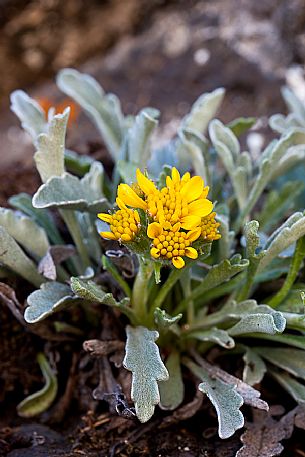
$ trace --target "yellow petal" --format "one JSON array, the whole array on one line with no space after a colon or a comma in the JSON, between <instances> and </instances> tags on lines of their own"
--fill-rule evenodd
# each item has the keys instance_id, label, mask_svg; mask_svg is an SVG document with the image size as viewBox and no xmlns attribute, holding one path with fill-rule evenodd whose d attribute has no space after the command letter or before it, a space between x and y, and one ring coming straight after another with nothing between
<instances>
[{"instance_id":1,"label":"yellow petal","mask_svg":"<svg viewBox=\"0 0 305 457\"><path fill-rule=\"evenodd\" d=\"M111 232L100 232L100 234L103 238L113 240L117 240L116 236Z\"/></svg>"},{"instance_id":2,"label":"yellow petal","mask_svg":"<svg viewBox=\"0 0 305 457\"><path fill-rule=\"evenodd\" d=\"M174 257L172 260L173 265L178 269L180 269L184 267L185 263L185 262L182 257L178 256L179 257Z\"/></svg>"},{"instance_id":3,"label":"yellow petal","mask_svg":"<svg viewBox=\"0 0 305 457\"><path fill-rule=\"evenodd\" d=\"M180 230L181 226L181 225L178 221L172 228L173 232L176 232Z\"/></svg>"},{"instance_id":4,"label":"yellow petal","mask_svg":"<svg viewBox=\"0 0 305 457\"><path fill-rule=\"evenodd\" d=\"M198 253L194 248L190 247L186 247L185 252L186 256L192 259L196 259L198 257Z\"/></svg>"},{"instance_id":5,"label":"yellow petal","mask_svg":"<svg viewBox=\"0 0 305 457\"><path fill-rule=\"evenodd\" d=\"M145 210L147 209L147 204L135 193L131 187L126 184L120 184L118 187L118 198L124 202L127 205Z\"/></svg>"},{"instance_id":6,"label":"yellow petal","mask_svg":"<svg viewBox=\"0 0 305 457\"><path fill-rule=\"evenodd\" d=\"M200 199L189 203L188 207L188 211L189 215L198 216L201 218L207 216L212 211L213 207L213 206L212 202L206 199Z\"/></svg>"},{"instance_id":7,"label":"yellow petal","mask_svg":"<svg viewBox=\"0 0 305 457\"><path fill-rule=\"evenodd\" d=\"M172 179L174 183L175 184L180 182L180 174L178 170L174 167L172 169Z\"/></svg>"},{"instance_id":8,"label":"yellow petal","mask_svg":"<svg viewBox=\"0 0 305 457\"><path fill-rule=\"evenodd\" d=\"M166 176L166 185L169 189L173 187L173 182L171 177L170 176Z\"/></svg>"},{"instance_id":9,"label":"yellow petal","mask_svg":"<svg viewBox=\"0 0 305 457\"><path fill-rule=\"evenodd\" d=\"M187 182L182 187L180 192L182 197L183 197L188 201L186 202L190 202L199 198L203 191L204 185L202 178L198 176L194 176Z\"/></svg>"},{"instance_id":10,"label":"yellow petal","mask_svg":"<svg viewBox=\"0 0 305 457\"><path fill-rule=\"evenodd\" d=\"M100 213L96 216L98 216L98 218L105 222L110 223L112 219L112 216L109 214L104 213Z\"/></svg>"},{"instance_id":11,"label":"yellow petal","mask_svg":"<svg viewBox=\"0 0 305 457\"><path fill-rule=\"evenodd\" d=\"M209 186L205 186L201 195L200 194L200 199L205 198L207 197L209 190Z\"/></svg>"},{"instance_id":12,"label":"yellow petal","mask_svg":"<svg viewBox=\"0 0 305 457\"><path fill-rule=\"evenodd\" d=\"M121 210L126 210L127 208L124 202L118 197L116 198L116 202L118 206Z\"/></svg>"},{"instance_id":13,"label":"yellow petal","mask_svg":"<svg viewBox=\"0 0 305 457\"><path fill-rule=\"evenodd\" d=\"M162 227L159 223L155 222L154 222L150 224L149 224L147 228L147 236L152 239L157 238L160 234L161 236L162 231L163 231Z\"/></svg>"},{"instance_id":14,"label":"yellow petal","mask_svg":"<svg viewBox=\"0 0 305 457\"><path fill-rule=\"evenodd\" d=\"M184 183L188 182L190 179L190 174L191 173L187 172L182 176L181 181Z\"/></svg>"},{"instance_id":15,"label":"yellow petal","mask_svg":"<svg viewBox=\"0 0 305 457\"><path fill-rule=\"evenodd\" d=\"M157 189L156 188L153 182L146 177L140 170L141 169L137 169L136 173L137 179L139 186L143 192L147 195L152 194L150 193L155 193Z\"/></svg>"},{"instance_id":16,"label":"yellow petal","mask_svg":"<svg viewBox=\"0 0 305 457\"><path fill-rule=\"evenodd\" d=\"M180 219L181 225L181 227L186 230L191 230L195 228L199 225L200 225L201 219L199 216L189 215L184 217Z\"/></svg>"},{"instance_id":17,"label":"yellow petal","mask_svg":"<svg viewBox=\"0 0 305 457\"><path fill-rule=\"evenodd\" d=\"M160 256L160 250L154 247L152 248L151 248L150 252L151 256L155 258L159 258Z\"/></svg>"},{"instance_id":18,"label":"yellow petal","mask_svg":"<svg viewBox=\"0 0 305 457\"><path fill-rule=\"evenodd\" d=\"M201 233L201 227L199 227L195 229L188 232L185 238L191 242L192 242L198 239Z\"/></svg>"}]
</instances>

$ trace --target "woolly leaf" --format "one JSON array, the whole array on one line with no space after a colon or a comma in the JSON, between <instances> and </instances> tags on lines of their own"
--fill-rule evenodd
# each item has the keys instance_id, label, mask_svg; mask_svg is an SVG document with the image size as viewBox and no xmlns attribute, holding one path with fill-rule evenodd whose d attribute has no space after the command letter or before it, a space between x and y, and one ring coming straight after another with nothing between
<instances>
[{"instance_id":1,"label":"woolly leaf","mask_svg":"<svg viewBox=\"0 0 305 457\"><path fill-rule=\"evenodd\" d=\"M178 135L180 140L177 153L182 155L189 156L191 160L191 164L195 174L202 177L206 186L210 184L210 179L208 165L208 143L206 139L202 135L196 134L192 130L182 129L178 131Z\"/></svg>"},{"instance_id":2,"label":"woolly leaf","mask_svg":"<svg viewBox=\"0 0 305 457\"><path fill-rule=\"evenodd\" d=\"M44 256L49 247L49 242L44 229L37 224L34 220L22 214L10 209L0 208L0 225L4 227L9 234L11 236L28 251L37 256L42 257Z\"/></svg>"},{"instance_id":3,"label":"woolly leaf","mask_svg":"<svg viewBox=\"0 0 305 457\"><path fill-rule=\"evenodd\" d=\"M258 269L259 272L263 270L271 261L283 251L300 238L305 235L305 216L301 213L295 213L270 237L266 244L265 249L266 250L264 258L260 262Z\"/></svg>"},{"instance_id":4,"label":"woolly leaf","mask_svg":"<svg viewBox=\"0 0 305 457\"><path fill-rule=\"evenodd\" d=\"M126 352L123 363L125 368L132 372L132 380L131 397L135 404L135 408L137 416L141 422L147 422L153 415L155 407L160 401L159 391L157 381L166 381L169 376L168 372L161 359L158 347L155 343L160 334L156 331L152 331L142 326L136 327L127 326L126 330L127 334L126 348Z\"/></svg>"},{"instance_id":5,"label":"woolly leaf","mask_svg":"<svg viewBox=\"0 0 305 457\"><path fill-rule=\"evenodd\" d=\"M127 306L129 299L127 298L123 299L121 302L117 302L114 298L112 294L105 292L101 286L90 280L79 278L81 277L71 277L71 288L74 293L79 297L88 301L95 302L114 307L117 307L133 321L134 319L134 315L132 309Z\"/></svg>"},{"instance_id":6,"label":"woolly leaf","mask_svg":"<svg viewBox=\"0 0 305 457\"><path fill-rule=\"evenodd\" d=\"M184 384L182 379L182 375L180 361L180 356L178 352L172 352L167 359L165 365L169 373L169 377L167 381L158 381L160 396L160 408L167 410L174 410L182 403L184 395Z\"/></svg>"},{"instance_id":7,"label":"woolly leaf","mask_svg":"<svg viewBox=\"0 0 305 457\"><path fill-rule=\"evenodd\" d=\"M221 104L225 94L225 90L222 88L218 88L212 92L203 94L199 97L193 105L191 111L182 121L182 128L185 128L196 131L200 133L204 133L211 119L213 119L217 112Z\"/></svg>"},{"instance_id":8,"label":"woolly leaf","mask_svg":"<svg viewBox=\"0 0 305 457\"><path fill-rule=\"evenodd\" d=\"M82 211L90 211L94 213L103 210L108 209L107 201L100 191L99 195L90 185L91 184L88 175L89 173L80 179L65 172L61 177L55 176L50 179L38 189L33 198L33 206L36 208L44 208L55 207L67 209L72 209Z\"/></svg>"},{"instance_id":9,"label":"woolly leaf","mask_svg":"<svg viewBox=\"0 0 305 457\"><path fill-rule=\"evenodd\" d=\"M43 282L43 278L38 273L35 265L32 260L28 257L13 238L9 234L5 229L6 228L0 226L0 263L13 271L27 280L31 283L38 287Z\"/></svg>"},{"instance_id":10,"label":"woolly leaf","mask_svg":"<svg viewBox=\"0 0 305 457\"><path fill-rule=\"evenodd\" d=\"M218 419L218 433L221 439L226 439L233 435L235 431L243 427L244 423L244 419L240 409L244 402L243 398L236 390L236 385L228 384L217 378L213 378L202 368L195 364L190 362L188 366L193 372L202 382L199 384L198 388L201 392L206 394L214 406L215 407Z\"/></svg>"},{"instance_id":11,"label":"woolly leaf","mask_svg":"<svg viewBox=\"0 0 305 457\"><path fill-rule=\"evenodd\" d=\"M196 339L200 341L207 341L216 343L225 348L230 349L234 347L235 345L233 338L229 335L227 331L214 327L207 330L202 330L192 331L186 334L186 338L192 338Z\"/></svg>"},{"instance_id":12,"label":"woolly leaf","mask_svg":"<svg viewBox=\"0 0 305 457\"><path fill-rule=\"evenodd\" d=\"M284 389L293 397L296 402L300 404L305 405L305 385L299 382L286 373L282 372L281 373L277 371L268 369L269 372Z\"/></svg>"},{"instance_id":13,"label":"woolly leaf","mask_svg":"<svg viewBox=\"0 0 305 457\"><path fill-rule=\"evenodd\" d=\"M134 182L135 181L137 166L135 163L131 163L126 161L127 160L118 160L116 164L116 166L122 179L125 183L130 184Z\"/></svg>"},{"instance_id":14,"label":"woolly leaf","mask_svg":"<svg viewBox=\"0 0 305 457\"><path fill-rule=\"evenodd\" d=\"M165 310L161 310L160 308L156 308L154 312L154 319L157 326L160 331L163 331L167 329L178 322L182 317L182 313L179 314L175 316L171 316L167 314Z\"/></svg>"},{"instance_id":15,"label":"woolly leaf","mask_svg":"<svg viewBox=\"0 0 305 457\"><path fill-rule=\"evenodd\" d=\"M288 129L297 127L301 127L300 123L299 123L294 114L290 114L287 116L285 116L281 114L275 114L270 117L269 121L269 125L271 129L281 134L282 134L288 130Z\"/></svg>"},{"instance_id":16,"label":"woolly leaf","mask_svg":"<svg viewBox=\"0 0 305 457\"><path fill-rule=\"evenodd\" d=\"M261 229L267 232L278 222L289 209L293 207L296 198L301 194L304 189L305 185L302 181L290 181L283 184L285 185L278 190L272 191L268 194L262 210L257 217L259 221Z\"/></svg>"},{"instance_id":17,"label":"woolly leaf","mask_svg":"<svg viewBox=\"0 0 305 457\"><path fill-rule=\"evenodd\" d=\"M73 245L53 245L49 247L45 255L41 259L39 263L38 268L39 273L43 275L46 278L52 280L56 280L57 274L56 267L61 263L77 253Z\"/></svg>"},{"instance_id":18,"label":"woolly leaf","mask_svg":"<svg viewBox=\"0 0 305 457\"><path fill-rule=\"evenodd\" d=\"M301 378L305 380L305 351L298 349L287 348L265 347L258 347L254 349L258 354L269 362L286 371L293 375Z\"/></svg>"},{"instance_id":19,"label":"woolly leaf","mask_svg":"<svg viewBox=\"0 0 305 457\"><path fill-rule=\"evenodd\" d=\"M20 90L15 90L11 95L11 109L17 116L21 122L23 129L29 133L34 143L36 142L38 136L42 133L46 131L47 127L47 123L44 112L38 103L33 99L28 96L25 92Z\"/></svg>"},{"instance_id":20,"label":"woolly leaf","mask_svg":"<svg viewBox=\"0 0 305 457\"><path fill-rule=\"evenodd\" d=\"M158 110L151 108L145 108L137 115L135 119L133 124L128 131L127 135L128 149L128 157L130 162L134 163L138 167L142 169L146 168L150 155L149 141L152 134L157 125L157 120L160 114Z\"/></svg>"},{"instance_id":21,"label":"woolly leaf","mask_svg":"<svg viewBox=\"0 0 305 457\"><path fill-rule=\"evenodd\" d=\"M44 228L50 240L55 244L63 244L63 241L53 220L51 214L47 210L39 209L34 208L32 204L32 196L25 193L21 193L10 197L9 202L13 207L18 209L24 213L37 222L37 224Z\"/></svg>"},{"instance_id":22,"label":"woolly leaf","mask_svg":"<svg viewBox=\"0 0 305 457\"><path fill-rule=\"evenodd\" d=\"M254 332L259 333L266 333L274 335L274 334L283 332L285 328L286 324L286 320L281 312L276 312L272 314L266 313L266 314L257 312L256 314L252 314L246 315L241 317L240 321L228 330L229 335L234 336L243 335Z\"/></svg>"},{"instance_id":23,"label":"woolly leaf","mask_svg":"<svg viewBox=\"0 0 305 457\"><path fill-rule=\"evenodd\" d=\"M70 111L70 108L66 108L62 114L57 114L49 121L48 126L47 133L40 134L37 139L37 147L38 149L34 156L37 169L43 182L45 182L50 178L56 176L61 176L64 172L64 161L65 139L66 129Z\"/></svg>"},{"instance_id":24,"label":"woolly leaf","mask_svg":"<svg viewBox=\"0 0 305 457\"><path fill-rule=\"evenodd\" d=\"M287 87L283 87L281 91L284 99L290 111L294 114L300 125L305 126L305 106L302 102L294 93L294 92Z\"/></svg>"},{"instance_id":25,"label":"woolly leaf","mask_svg":"<svg viewBox=\"0 0 305 457\"><path fill-rule=\"evenodd\" d=\"M267 368L262 358L254 351L247 346L243 359L244 363L245 363L243 373L243 381L252 386L256 384L261 382L267 370Z\"/></svg>"},{"instance_id":26,"label":"woolly leaf","mask_svg":"<svg viewBox=\"0 0 305 457\"><path fill-rule=\"evenodd\" d=\"M45 380L45 384L42 389L31 395L25 398L17 407L18 415L22 417L29 418L33 417L43 412L49 408L53 402L57 394L58 386L56 375L50 366L43 353L39 353L37 356L37 360Z\"/></svg>"},{"instance_id":27,"label":"woolly leaf","mask_svg":"<svg viewBox=\"0 0 305 457\"><path fill-rule=\"evenodd\" d=\"M73 295L69 286L58 282L48 282L41 285L40 289L33 292L27 297L27 302L28 306L25 311L24 316L25 320L29 323L35 323L44 319L48 316L60 310L78 300L78 298Z\"/></svg>"},{"instance_id":28,"label":"woolly leaf","mask_svg":"<svg viewBox=\"0 0 305 457\"><path fill-rule=\"evenodd\" d=\"M95 79L88 75L80 73L76 70L67 68L60 71L57 76L57 83L60 89L80 104L93 120L96 126L100 132L107 147L114 160L119 159L119 152L123 135L124 119L121 109L120 103L117 97L112 94L105 94L102 88Z\"/></svg>"}]
</instances>

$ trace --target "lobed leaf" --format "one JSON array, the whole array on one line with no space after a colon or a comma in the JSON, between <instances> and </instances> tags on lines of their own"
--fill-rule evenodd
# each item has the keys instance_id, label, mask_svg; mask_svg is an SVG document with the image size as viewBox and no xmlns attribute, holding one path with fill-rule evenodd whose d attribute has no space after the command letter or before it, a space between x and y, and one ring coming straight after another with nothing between
<instances>
[{"instance_id":1,"label":"lobed leaf","mask_svg":"<svg viewBox=\"0 0 305 457\"><path fill-rule=\"evenodd\" d=\"M157 331L152 331L142 326L136 327L127 326L126 330L127 334L126 351L123 364L126 369L132 372L132 380L131 397L135 404L135 408L138 419L142 422L147 422L153 415L155 407L160 401L158 385L157 381L166 381L169 376L168 372L161 359L158 347L155 342L159 335Z\"/></svg>"},{"instance_id":2,"label":"lobed leaf","mask_svg":"<svg viewBox=\"0 0 305 457\"><path fill-rule=\"evenodd\" d=\"M6 228L0 226L0 263L13 271L31 283L38 287L43 281L43 279L38 272L36 267L32 260L28 257L14 239L5 229Z\"/></svg>"},{"instance_id":3,"label":"lobed leaf","mask_svg":"<svg viewBox=\"0 0 305 457\"><path fill-rule=\"evenodd\" d=\"M36 166L41 178L42 182L46 182L50 178L56 176L61 176L64 172L64 161L65 141L66 129L70 111L70 108L66 108L62 114L57 114L49 121L47 131L46 133L41 133L37 138L37 151L34 156Z\"/></svg>"},{"instance_id":4,"label":"lobed leaf","mask_svg":"<svg viewBox=\"0 0 305 457\"><path fill-rule=\"evenodd\" d=\"M23 90L17 90L12 93L10 97L11 103L11 109L17 116L21 122L22 128L30 134L34 143L36 142L37 138L40 134L45 132L47 128L47 123L44 111L36 101L27 95Z\"/></svg>"},{"instance_id":5,"label":"lobed leaf","mask_svg":"<svg viewBox=\"0 0 305 457\"><path fill-rule=\"evenodd\" d=\"M180 361L180 357L179 352L173 351L169 356L165 362L165 366L169 374L169 377L167 381L158 381L160 396L160 408L167 410L174 410L182 403L184 396L184 384L182 379L182 375Z\"/></svg>"},{"instance_id":6,"label":"lobed leaf","mask_svg":"<svg viewBox=\"0 0 305 457\"><path fill-rule=\"evenodd\" d=\"M38 257L43 257L49 248L49 242L45 230L41 227L32 219L22 214L12 210L0 207L0 226L4 227L8 233L12 237L27 250Z\"/></svg>"},{"instance_id":7,"label":"lobed leaf","mask_svg":"<svg viewBox=\"0 0 305 457\"><path fill-rule=\"evenodd\" d=\"M24 316L27 323L35 323L44 319L48 316L60 310L69 305L79 301L78 298L73 295L69 286L58 282L48 282L41 285L40 289L33 292L27 297L27 302L28 306L25 311Z\"/></svg>"},{"instance_id":8,"label":"lobed leaf","mask_svg":"<svg viewBox=\"0 0 305 457\"><path fill-rule=\"evenodd\" d=\"M112 94L105 94L102 88L95 79L88 75L81 73L73 69L67 68L60 71L57 76L57 84L62 91L74 99L87 112L94 122L101 134L108 150L115 161L119 158L119 152L123 136L124 122L124 118L121 109L120 103L117 97Z\"/></svg>"},{"instance_id":9,"label":"lobed leaf","mask_svg":"<svg viewBox=\"0 0 305 457\"><path fill-rule=\"evenodd\" d=\"M227 349L231 349L235 346L235 342L228 332L222 329L215 327L212 328L207 330L197 330L188 332L185 336L187 338L192 338L196 339L200 341L206 341L213 342Z\"/></svg>"},{"instance_id":10,"label":"lobed leaf","mask_svg":"<svg viewBox=\"0 0 305 457\"><path fill-rule=\"evenodd\" d=\"M244 364L243 375L243 381L252 386L256 384L261 382L267 370L266 365L263 360L257 352L248 347L247 347L243 357Z\"/></svg>"}]
</instances>

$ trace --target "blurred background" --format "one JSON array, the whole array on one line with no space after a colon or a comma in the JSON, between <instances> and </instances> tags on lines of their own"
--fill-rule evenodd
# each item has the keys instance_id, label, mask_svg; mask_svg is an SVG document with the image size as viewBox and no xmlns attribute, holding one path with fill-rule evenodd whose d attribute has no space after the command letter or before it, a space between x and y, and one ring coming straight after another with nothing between
<instances>
[{"instance_id":1,"label":"blurred background","mask_svg":"<svg viewBox=\"0 0 305 457\"><path fill-rule=\"evenodd\" d=\"M239 116L255 116L259 118L258 130L268 137L267 116L277 112L286 112L279 89L285 84L290 85L301 98L305 98L304 70L305 52L305 0L299 0L116 0L0 0L0 64L1 72L0 95L0 204L4 204L7 195L24 190L33 191L38 183L32 164L33 149L28 139L21 130L15 116L9 112L9 95L12 90L20 88L25 90L46 108L54 104L60 111L70 101L55 87L54 78L58 70L65 67L73 67L89 73L99 81L106 91L115 93L120 97L125 113L134 113L144 106L152 106L161 110L162 115L159 136L166 138L173 134L178 122L200 94L222 86L228 91L219 116L226 123ZM73 113L68 132L68 146L81 153L89 153L100 159L108 160L99 134L77 107L73 106Z\"/></svg>"}]
</instances>

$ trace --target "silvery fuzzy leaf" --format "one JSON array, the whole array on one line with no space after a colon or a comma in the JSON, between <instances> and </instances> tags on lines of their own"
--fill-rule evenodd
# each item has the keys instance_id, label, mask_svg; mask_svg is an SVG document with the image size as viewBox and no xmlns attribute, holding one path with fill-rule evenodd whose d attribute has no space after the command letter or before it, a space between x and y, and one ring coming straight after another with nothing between
<instances>
[{"instance_id":1,"label":"silvery fuzzy leaf","mask_svg":"<svg viewBox=\"0 0 305 457\"><path fill-rule=\"evenodd\" d=\"M122 312L132 321L134 320L134 314L132 309L127 306L129 302L129 298L125 298L121 301L117 302L111 293L105 292L102 287L94 282L94 281L79 277L71 277L71 288L74 293L79 297L88 301L95 302L114 307L118 308Z\"/></svg>"},{"instance_id":2,"label":"silvery fuzzy leaf","mask_svg":"<svg viewBox=\"0 0 305 457\"><path fill-rule=\"evenodd\" d=\"M269 265L271 261L288 247L295 242L300 238L305 235L305 216L301 213L294 213L279 229L275 231L273 235L269 238L265 247L265 256L260 262L258 267L258 271L260 272Z\"/></svg>"},{"instance_id":3,"label":"silvery fuzzy leaf","mask_svg":"<svg viewBox=\"0 0 305 457\"><path fill-rule=\"evenodd\" d=\"M238 254L229 259L225 259L218 264L212 266L206 275L202 280L200 285L195 288L188 299L194 299L199 297L209 290L227 281L232 277L243 270L248 267L249 263L248 259L242 259L240 255Z\"/></svg>"},{"instance_id":4,"label":"silvery fuzzy leaf","mask_svg":"<svg viewBox=\"0 0 305 457\"><path fill-rule=\"evenodd\" d=\"M198 388L201 392L206 394L212 403L216 410L218 421L218 433L221 439L226 439L233 435L236 431L244 426L244 418L240 410L240 408L244 402L243 398L236 390L236 385L226 383L216 377L212 377L201 367L189 361L188 366L198 378L202 381L199 385Z\"/></svg>"},{"instance_id":5,"label":"silvery fuzzy leaf","mask_svg":"<svg viewBox=\"0 0 305 457\"><path fill-rule=\"evenodd\" d=\"M53 207L83 211L89 211L94 213L105 210L109 208L106 198L101 193L98 197L96 190L88 186L88 179L86 174L84 178L80 179L65 172L62 176L55 176L51 178L44 184L40 187L33 197L33 206L36 208L46 208Z\"/></svg>"},{"instance_id":6,"label":"silvery fuzzy leaf","mask_svg":"<svg viewBox=\"0 0 305 457\"><path fill-rule=\"evenodd\" d=\"M50 366L46 358L42 352L37 355L37 361L39 365L43 375L45 382L43 388L25 398L22 402L18 404L17 409L18 415L22 417L29 418L36 416L40 414L49 408L53 402L57 394L58 387L57 378L55 373Z\"/></svg>"},{"instance_id":7,"label":"silvery fuzzy leaf","mask_svg":"<svg viewBox=\"0 0 305 457\"><path fill-rule=\"evenodd\" d=\"M125 183L130 184L135 182L136 178L136 171L138 167L137 167L135 163L131 163L126 161L127 160L118 160L116 164L118 170L121 177L124 182Z\"/></svg>"},{"instance_id":8,"label":"silvery fuzzy leaf","mask_svg":"<svg viewBox=\"0 0 305 457\"><path fill-rule=\"evenodd\" d=\"M180 172L186 171L183 164L181 165L177 156L176 149L176 141L171 141L163 147L153 150L147 166L149 174L152 178L157 179L162 171L165 165L178 168ZM188 163L186 169L189 165Z\"/></svg>"},{"instance_id":9,"label":"silvery fuzzy leaf","mask_svg":"<svg viewBox=\"0 0 305 457\"><path fill-rule=\"evenodd\" d=\"M282 158L275 166L271 176L271 180L275 180L277 178L286 174L289 170L295 166L304 162L305 156L305 147L302 143L301 145L297 145L288 149L286 154ZM305 128L304 131L305 133Z\"/></svg>"},{"instance_id":10,"label":"silvery fuzzy leaf","mask_svg":"<svg viewBox=\"0 0 305 457\"><path fill-rule=\"evenodd\" d=\"M246 173L249 177L252 175L253 166L250 154L246 151L243 151L238 157L236 162L238 166L244 169L245 169Z\"/></svg>"},{"instance_id":11,"label":"silvery fuzzy leaf","mask_svg":"<svg viewBox=\"0 0 305 457\"><path fill-rule=\"evenodd\" d=\"M281 312L267 313L260 313L258 312L254 314L250 314L242 316L240 320L232 327L227 330L230 336L234 336L245 335L249 333L267 333L272 335L283 332L286 326L286 320Z\"/></svg>"},{"instance_id":12,"label":"silvery fuzzy leaf","mask_svg":"<svg viewBox=\"0 0 305 457\"><path fill-rule=\"evenodd\" d=\"M269 121L269 125L271 129L281 134L285 133L288 129L296 127L302 127L296 118L294 114L290 113L287 117L281 114L275 114L270 117Z\"/></svg>"},{"instance_id":13,"label":"silvery fuzzy leaf","mask_svg":"<svg viewBox=\"0 0 305 457\"><path fill-rule=\"evenodd\" d=\"M185 129L190 129L196 131L200 133L204 133L210 121L216 114L221 104L225 94L225 90L223 88L219 88L211 92L202 94L196 101L193 105L189 114L185 116L181 123L181 127Z\"/></svg>"},{"instance_id":14,"label":"silvery fuzzy leaf","mask_svg":"<svg viewBox=\"0 0 305 457\"><path fill-rule=\"evenodd\" d=\"M39 135L37 139L37 151L34 156L37 169L43 182L45 182L50 178L56 176L61 176L64 172L64 161L65 141L66 129L70 111L70 108L66 108L62 114L55 115L49 122L47 132Z\"/></svg>"},{"instance_id":15,"label":"silvery fuzzy leaf","mask_svg":"<svg viewBox=\"0 0 305 457\"><path fill-rule=\"evenodd\" d=\"M62 91L74 99L90 115L101 134L108 150L115 161L119 156L119 152L123 136L124 126L124 118L122 113L120 103L117 97L112 94L105 94L102 88L95 79L88 75L81 73L73 69L67 68L60 71L57 76L57 84Z\"/></svg>"},{"instance_id":16,"label":"silvery fuzzy leaf","mask_svg":"<svg viewBox=\"0 0 305 457\"><path fill-rule=\"evenodd\" d=\"M233 133L236 137L238 137L251 128L256 122L256 118L252 117L240 117L227 124L227 126Z\"/></svg>"},{"instance_id":17,"label":"silvery fuzzy leaf","mask_svg":"<svg viewBox=\"0 0 305 457\"><path fill-rule=\"evenodd\" d=\"M290 130L284 134L282 136L279 140L272 142L265 150L260 158L259 173L251 189L244 208L238 222L241 223L245 215L250 213L272 176L272 174L276 166L286 153L291 146L305 143L305 130L295 128Z\"/></svg>"},{"instance_id":18,"label":"silvery fuzzy leaf","mask_svg":"<svg viewBox=\"0 0 305 457\"><path fill-rule=\"evenodd\" d=\"M8 209L0 207L0 226L4 227L9 234L11 236L28 251L39 257L43 257L49 248L49 242L45 230L41 227L32 219L18 212Z\"/></svg>"},{"instance_id":19,"label":"silvery fuzzy leaf","mask_svg":"<svg viewBox=\"0 0 305 457\"><path fill-rule=\"evenodd\" d=\"M256 384L261 382L267 370L266 365L263 360L257 352L247 347L245 352L243 356L244 365L243 374L243 381L252 386Z\"/></svg>"},{"instance_id":20,"label":"silvery fuzzy leaf","mask_svg":"<svg viewBox=\"0 0 305 457\"><path fill-rule=\"evenodd\" d=\"M294 92L287 87L283 87L281 91L284 99L290 111L294 114L300 125L305 126L305 106L303 102L294 94Z\"/></svg>"},{"instance_id":21,"label":"silvery fuzzy leaf","mask_svg":"<svg viewBox=\"0 0 305 457\"><path fill-rule=\"evenodd\" d=\"M171 316L167 314L165 310L161 310L160 308L156 308L154 312L154 319L158 329L161 331L167 330L170 327L178 322L182 317L182 313L179 314L175 316Z\"/></svg>"},{"instance_id":22,"label":"silvery fuzzy leaf","mask_svg":"<svg viewBox=\"0 0 305 457\"><path fill-rule=\"evenodd\" d=\"M13 207L18 209L27 215L33 220L40 226L44 228L50 240L55 244L63 244L63 241L59 233L55 223L51 215L47 210L39 209L34 208L32 204L32 196L28 194L24 193L20 193L9 198L9 202Z\"/></svg>"},{"instance_id":23,"label":"silvery fuzzy leaf","mask_svg":"<svg viewBox=\"0 0 305 457\"><path fill-rule=\"evenodd\" d=\"M158 381L160 396L160 408L167 410L173 410L177 408L182 402L184 397L184 384L182 378L182 376L179 352L173 351L166 360L165 366L169 374L169 377L167 381Z\"/></svg>"},{"instance_id":24,"label":"silvery fuzzy leaf","mask_svg":"<svg viewBox=\"0 0 305 457\"><path fill-rule=\"evenodd\" d=\"M200 341L206 341L213 342L227 349L231 349L235 347L235 343L232 337L228 333L227 331L214 327L207 330L199 330L191 331L185 335L187 339L188 338L192 338L196 339Z\"/></svg>"},{"instance_id":25,"label":"silvery fuzzy leaf","mask_svg":"<svg viewBox=\"0 0 305 457\"><path fill-rule=\"evenodd\" d=\"M77 253L73 245L51 245L48 249L46 254L42 258L39 263L38 268L38 272L46 278L50 280L56 280L57 274L56 270L56 266L69 258Z\"/></svg>"},{"instance_id":26,"label":"silvery fuzzy leaf","mask_svg":"<svg viewBox=\"0 0 305 457\"><path fill-rule=\"evenodd\" d=\"M129 161L135 164L138 168L142 169L146 168L151 154L149 142L152 134L158 123L158 118L160 114L158 110L151 108L144 108L135 118L133 125L130 128L127 133L128 155Z\"/></svg>"},{"instance_id":27,"label":"silvery fuzzy leaf","mask_svg":"<svg viewBox=\"0 0 305 457\"><path fill-rule=\"evenodd\" d=\"M299 382L286 373L273 370L269 369L268 371L285 390L293 397L296 402L300 404L305 405L305 385Z\"/></svg>"},{"instance_id":28,"label":"silvery fuzzy leaf","mask_svg":"<svg viewBox=\"0 0 305 457\"><path fill-rule=\"evenodd\" d=\"M185 129L179 129L178 132L178 136L181 144L178 146L180 151L177 155L182 154L190 157L190 161L195 174L202 177L206 186L210 184L210 179L208 165L208 143L205 137L191 130Z\"/></svg>"},{"instance_id":29,"label":"silvery fuzzy leaf","mask_svg":"<svg viewBox=\"0 0 305 457\"><path fill-rule=\"evenodd\" d=\"M82 235L82 239L88 253L89 257L95 259L98 264L101 260L102 254L101 247L99 242L97 229L95 223L97 220L103 222L96 218L96 216L88 213L77 212L76 216ZM109 226L104 230L99 231L109 231Z\"/></svg>"},{"instance_id":30,"label":"silvery fuzzy leaf","mask_svg":"<svg viewBox=\"0 0 305 457\"><path fill-rule=\"evenodd\" d=\"M42 133L46 131L47 127L47 123L44 111L36 101L28 96L25 92L20 90L15 90L17 91L12 92L10 99L11 99L11 109L17 116L21 122L23 129L29 133L32 138L34 144L36 143L37 137Z\"/></svg>"},{"instance_id":31,"label":"silvery fuzzy leaf","mask_svg":"<svg viewBox=\"0 0 305 457\"><path fill-rule=\"evenodd\" d=\"M270 363L286 371L295 376L305 380L305 354L304 350L299 349L270 347L255 347L255 352L265 359Z\"/></svg>"},{"instance_id":32,"label":"silvery fuzzy leaf","mask_svg":"<svg viewBox=\"0 0 305 457\"><path fill-rule=\"evenodd\" d=\"M41 284L40 289L31 293L27 298L27 302L28 306L25 311L24 316L27 323L35 323L44 319L48 316L75 302L78 298L73 295L69 286L58 282L49 282Z\"/></svg>"},{"instance_id":33,"label":"silvery fuzzy leaf","mask_svg":"<svg viewBox=\"0 0 305 457\"><path fill-rule=\"evenodd\" d=\"M1 248L0 257L0 263L5 266L12 270L27 280L31 283L38 287L43 282L43 278L39 274L34 263L24 252L13 238L9 234L5 229L6 228L0 226L0 244Z\"/></svg>"},{"instance_id":34,"label":"silvery fuzzy leaf","mask_svg":"<svg viewBox=\"0 0 305 457\"><path fill-rule=\"evenodd\" d=\"M229 224L229 220L227 216L222 214L217 214L216 218L219 223L220 221L219 231L222 237L218 240L217 244L218 250L218 259L219 261L224 260L230 258L230 257L232 253L232 244L234 237L234 232L230 231Z\"/></svg>"},{"instance_id":35,"label":"silvery fuzzy leaf","mask_svg":"<svg viewBox=\"0 0 305 457\"><path fill-rule=\"evenodd\" d=\"M278 190L270 191L267 196L263 207L261 212L257 216L258 221L259 219L261 229L267 231L275 225L290 208L292 208L296 198L301 194L305 187L305 183L301 181L288 181Z\"/></svg>"},{"instance_id":36,"label":"silvery fuzzy leaf","mask_svg":"<svg viewBox=\"0 0 305 457\"><path fill-rule=\"evenodd\" d=\"M159 336L159 332L149 330L143 326L135 327L127 326L126 330L127 334L126 349L123 365L127 370L132 371L132 380L131 397L135 404L136 413L139 420L143 423L148 421L153 415L155 407L160 401L159 389L157 381L166 381L169 377L168 372L160 356L159 349L155 342Z\"/></svg>"}]
</instances>

